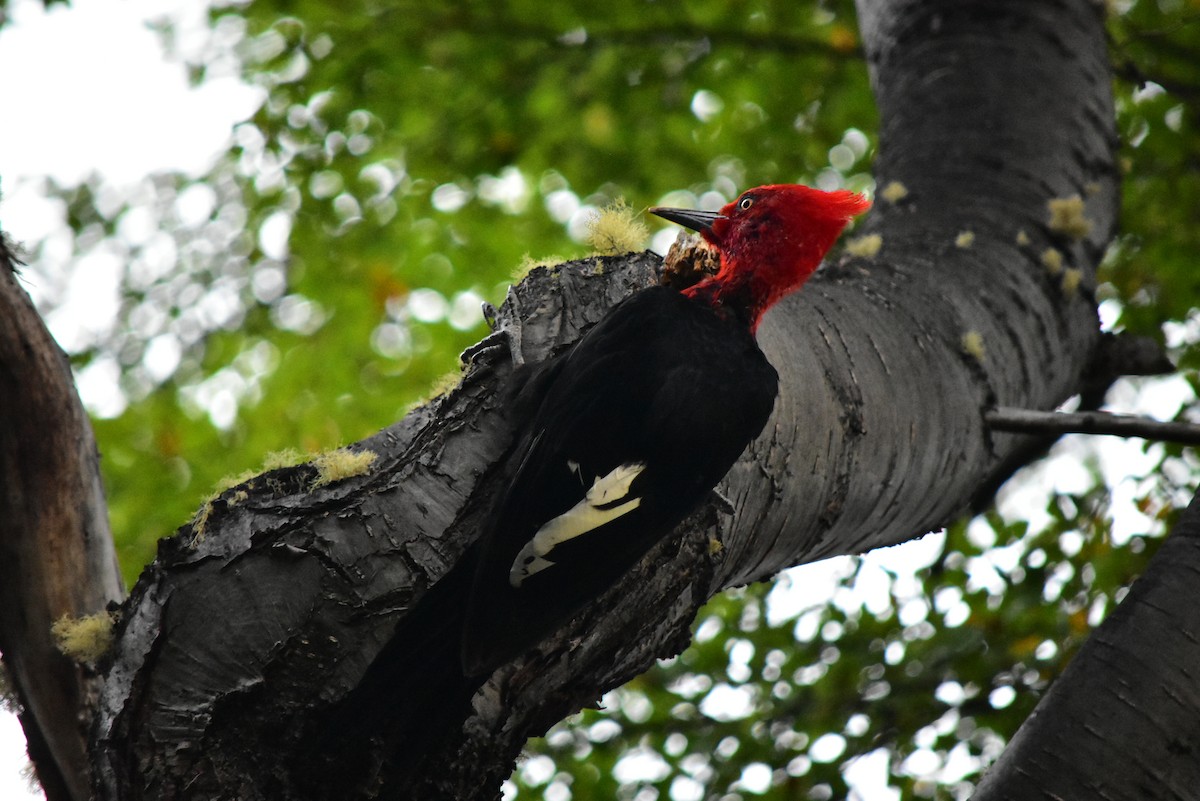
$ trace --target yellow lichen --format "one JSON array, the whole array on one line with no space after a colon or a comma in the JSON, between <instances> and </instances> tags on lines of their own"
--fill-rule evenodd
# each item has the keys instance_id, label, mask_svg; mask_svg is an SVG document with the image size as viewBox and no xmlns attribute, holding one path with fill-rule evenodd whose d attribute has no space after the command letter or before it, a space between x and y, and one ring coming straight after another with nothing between
<instances>
[{"instance_id":1,"label":"yellow lichen","mask_svg":"<svg viewBox=\"0 0 1200 801\"><path fill-rule=\"evenodd\" d=\"M957 235L955 241L956 247L963 249L971 248L975 240L975 232L968 230L964 230Z\"/></svg>"},{"instance_id":2,"label":"yellow lichen","mask_svg":"<svg viewBox=\"0 0 1200 801\"><path fill-rule=\"evenodd\" d=\"M1048 227L1053 231L1064 234L1074 239L1082 239L1091 231L1092 223L1085 217L1085 203L1079 194L1064 198L1053 198L1046 202L1049 214Z\"/></svg>"},{"instance_id":3,"label":"yellow lichen","mask_svg":"<svg viewBox=\"0 0 1200 801\"><path fill-rule=\"evenodd\" d=\"M884 187L879 194L885 200L894 204L907 197L908 193L907 187L899 181L893 180Z\"/></svg>"},{"instance_id":4,"label":"yellow lichen","mask_svg":"<svg viewBox=\"0 0 1200 801\"><path fill-rule=\"evenodd\" d=\"M108 612L103 612L74 619L65 615L56 620L51 627L51 632L60 651L71 659L77 662L96 662L107 652L112 643L114 620Z\"/></svg>"},{"instance_id":5,"label":"yellow lichen","mask_svg":"<svg viewBox=\"0 0 1200 801\"><path fill-rule=\"evenodd\" d=\"M1031 244L1031 240L1027 233L1022 229L1017 231L1016 240L1017 245L1023 247L1030 245Z\"/></svg>"},{"instance_id":6,"label":"yellow lichen","mask_svg":"<svg viewBox=\"0 0 1200 801\"><path fill-rule=\"evenodd\" d=\"M710 555L718 555L724 548L722 541L715 537L709 537L708 550Z\"/></svg>"},{"instance_id":7,"label":"yellow lichen","mask_svg":"<svg viewBox=\"0 0 1200 801\"><path fill-rule=\"evenodd\" d=\"M443 374L433 381L430 387L428 397L431 399L448 393L456 388L461 383L463 376L463 371L456 369Z\"/></svg>"},{"instance_id":8,"label":"yellow lichen","mask_svg":"<svg viewBox=\"0 0 1200 801\"><path fill-rule=\"evenodd\" d=\"M648 236L648 230L631 207L627 204L622 197L602 209L586 223L586 240L599 254L610 255L632 252L642 249Z\"/></svg>"},{"instance_id":9,"label":"yellow lichen","mask_svg":"<svg viewBox=\"0 0 1200 801\"><path fill-rule=\"evenodd\" d=\"M223 477L215 483L213 491L204 498L200 507L191 520L193 535L191 543L193 547L205 537L207 523L214 509L214 502L223 494L229 490L240 485L246 485L248 489L254 489L254 480L263 471L246 470L238 474ZM228 501L229 506L236 506L248 498L248 492L244 490L237 490Z\"/></svg>"},{"instance_id":10,"label":"yellow lichen","mask_svg":"<svg viewBox=\"0 0 1200 801\"><path fill-rule=\"evenodd\" d=\"M537 268L543 267L552 269L566 261L563 257L557 255L553 255L538 259L534 259L529 253L523 255L521 262L514 269L511 277L512 283L518 283L533 270Z\"/></svg>"},{"instance_id":11,"label":"yellow lichen","mask_svg":"<svg viewBox=\"0 0 1200 801\"><path fill-rule=\"evenodd\" d=\"M257 476L259 471L251 470L246 470L238 474L223 477L217 481L214 487L214 497L234 487L247 482Z\"/></svg>"},{"instance_id":12,"label":"yellow lichen","mask_svg":"<svg viewBox=\"0 0 1200 801\"><path fill-rule=\"evenodd\" d=\"M1063 292L1067 297L1071 297L1075 295L1082 281L1083 273L1081 269L1077 268L1068 268L1063 272L1061 288Z\"/></svg>"},{"instance_id":13,"label":"yellow lichen","mask_svg":"<svg viewBox=\"0 0 1200 801\"><path fill-rule=\"evenodd\" d=\"M374 451L366 450L354 452L344 447L319 454L311 461L318 474L312 485L315 488L367 473L378 457Z\"/></svg>"},{"instance_id":14,"label":"yellow lichen","mask_svg":"<svg viewBox=\"0 0 1200 801\"><path fill-rule=\"evenodd\" d=\"M873 257L881 250L883 239L880 234L866 234L861 236L855 237L847 241L844 247L845 252L850 255L867 258Z\"/></svg>"},{"instance_id":15,"label":"yellow lichen","mask_svg":"<svg viewBox=\"0 0 1200 801\"><path fill-rule=\"evenodd\" d=\"M268 453L264 458L262 467L263 471L268 471L288 467L292 467L303 463L308 460L308 456L297 449L293 448L285 448L280 450Z\"/></svg>"},{"instance_id":16,"label":"yellow lichen","mask_svg":"<svg viewBox=\"0 0 1200 801\"><path fill-rule=\"evenodd\" d=\"M194 546L199 542L203 540L205 536L207 522L213 511L213 502L219 493L213 493L207 498L203 502L196 514L192 519L191 524L193 535L190 545Z\"/></svg>"},{"instance_id":17,"label":"yellow lichen","mask_svg":"<svg viewBox=\"0 0 1200 801\"><path fill-rule=\"evenodd\" d=\"M982 335L977 331L971 330L963 334L961 340L961 347L964 352L978 361L983 361L985 354L985 349Z\"/></svg>"},{"instance_id":18,"label":"yellow lichen","mask_svg":"<svg viewBox=\"0 0 1200 801\"><path fill-rule=\"evenodd\" d=\"M407 405L403 414L407 414L441 396L453 391L461 384L464 374L460 368L443 374L431 383L428 393L418 398Z\"/></svg>"},{"instance_id":19,"label":"yellow lichen","mask_svg":"<svg viewBox=\"0 0 1200 801\"><path fill-rule=\"evenodd\" d=\"M248 490L255 489L255 479L265 472L295 466L307 462L312 457L294 448L286 448L266 454L262 466L259 470L246 470L238 474L223 477L215 483L213 491L204 497L199 508L190 522L192 530L192 539L190 544L194 546L205 538L208 521L214 510L214 502L229 490L240 485L245 485L247 489L239 489L227 501L230 506L235 506L245 501L249 496ZM273 487L277 492L279 487Z\"/></svg>"},{"instance_id":20,"label":"yellow lichen","mask_svg":"<svg viewBox=\"0 0 1200 801\"><path fill-rule=\"evenodd\" d=\"M1063 256L1061 252L1054 248L1048 248L1042 252L1040 258L1048 273L1053 276L1058 274L1062 271L1064 262Z\"/></svg>"}]
</instances>

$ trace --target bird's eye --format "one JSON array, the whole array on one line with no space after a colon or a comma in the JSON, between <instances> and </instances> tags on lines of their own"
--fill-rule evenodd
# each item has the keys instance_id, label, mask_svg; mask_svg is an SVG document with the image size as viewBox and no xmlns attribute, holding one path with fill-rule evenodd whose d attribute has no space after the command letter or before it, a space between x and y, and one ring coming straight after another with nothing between
<instances>
[{"instance_id":1,"label":"bird's eye","mask_svg":"<svg viewBox=\"0 0 1200 801\"><path fill-rule=\"evenodd\" d=\"M744 197L739 201L738 206L739 210L745 211L749 209L753 204L755 200L751 197Z\"/></svg>"}]
</instances>

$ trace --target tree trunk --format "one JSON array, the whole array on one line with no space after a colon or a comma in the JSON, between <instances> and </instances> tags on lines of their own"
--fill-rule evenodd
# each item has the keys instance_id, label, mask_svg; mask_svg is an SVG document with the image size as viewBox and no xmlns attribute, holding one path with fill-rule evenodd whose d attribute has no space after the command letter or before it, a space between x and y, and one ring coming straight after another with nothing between
<instances>
[{"instance_id":1,"label":"tree trunk","mask_svg":"<svg viewBox=\"0 0 1200 801\"><path fill-rule=\"evenodd\" d=\"M0 238L0 649L22 711L20 717L36 772L49 801L83 801L90 797L87 738L97 681L58 651L51 635L51 625L62 616L78 617L102 612L110 601L118 601L125 595L110 535L95 443L89 421L76 393L69 362L49 334L18 281L13 260L4 239Z\"/></svg>"},{"instance_id":2,"label":"tree trunk","mask_svg":"<svg viewBox=\"0 0 1200 801\"><path fill-rule=\"evenodd\" d=\"M773 419L719 488L731 505L707 504L622 581L537 649L498 670L482 688L461 678L453 666L455 564L476 536L504 478L506 450L528 413L506 403L516 379L502 338L534 362L570 342L618 300L656 281L658 258L645 253L534 271L501 309L509 334L473 353L461 386L357 446L379 456L367 474L317 487L312 466L275 470L222 494L200 524L185 526L144 574L124 608L100 703L93 753L99 798L483 798L494 797L525 740L687 644L692 616L711 594L805 561L892 544L938 528L989 497L995 487L1046 444L1044 439L988 432L982 415L989 406L1049 409L1075 393L1096 393L1094 376L1120 372L1105 364L1092 293L1096 265L1115 228L1117 195L1112 102L1100 4L1084 0L859 0L860 21L882 119L879 187L889 187L859 233L880 236L879 252L825 267L801 294L780 303L760 328L760 342L782 377ZM1051 222L1050 201L1080 196L1083 215ZM367 669L382 651L391 670Z\"/></svg>"},{"instance_id":3,"label":"tree trunk","mask_svg":"<svg viewBox=\"0 0 1200 801\"><path fill-rule=\"evenodd\" d=\"M1147 799L1194 799L1200 791L1200 690L1195 667L1200 664L1200 608L1195 599L1200 573L1200 492L1118 608L1092 634L989 771L973 797L975 801L1021 800L1042 798L1060 801L1143 801Z\"/></svg>"},{"instance_id":4,"label":"tree trunk","mask_svg":"<svg viewBox=\"0 0 1200 801\"><path fill-rule=\"evenodd\" d=\"M988 433L982 413L992 405L1046 409L1083 390L1100 339L1092 291L1096 265L1115 228L1117 194L1112 105L1100 6L1085 0L863 2L860 18L882 118L879 185L904 184L905 197L879 201L863 228L883 241L878 254L829 266L801 293L780 304L763 324L759 339L783 380L773 420L721 486L734 512L711 503L623 581L535 651L498 670L480 690L454 672L452 616L453 565L477 533L503 475L504 455L526 412L505 407L513 375L502 347L477 354L460 387L362 444L381 457L368 475L314 489L311 467L274 471L218 499L202 538L186 527L141 579L127 607L104 695L97 749L103 799L153 798L494 797L525 740L686 644L692 615L711 594L803 561L895 543L943 525L981 501L1043 442L1022 436ZM514 292L502 313L526 360L545 358L622 297L655 281L657 258L646 254L537 271ZM355 700L360 717L341 715L335 705L365 674L384 690ZM1051 225L1049 202L1077 195L1086 202L1074 225ZM366 668L392 637L390 652L416 653L380 680Z\"/></svg>"}]
</instances>

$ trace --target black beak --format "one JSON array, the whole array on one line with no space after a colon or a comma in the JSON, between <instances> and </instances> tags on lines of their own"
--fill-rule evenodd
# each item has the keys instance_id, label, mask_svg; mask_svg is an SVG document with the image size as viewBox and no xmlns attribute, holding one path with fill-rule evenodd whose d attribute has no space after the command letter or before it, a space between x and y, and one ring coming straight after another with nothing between
<instances>
[{"instance_id":1,"label":"black beak","mask_svg":"<svg viewBox=\"0 0 1200 801\"><path fill-rule=\"evenodd\" d=\"M647 210L651 213L701 233L711 231L713 224L718 220L728 219L723 215L716 212L663 207L657 207Z\"/></svg>"}]
</instances>

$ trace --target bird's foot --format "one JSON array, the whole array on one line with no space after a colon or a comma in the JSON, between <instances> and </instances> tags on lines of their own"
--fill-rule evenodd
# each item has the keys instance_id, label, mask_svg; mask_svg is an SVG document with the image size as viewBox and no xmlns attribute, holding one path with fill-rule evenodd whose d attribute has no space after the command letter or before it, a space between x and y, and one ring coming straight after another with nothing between
<instances>
[{"instance_id":1,"label":"bird's foot","mask_svg":"<svg viewBox=\"0 0 1200 801\"><path fill-rule=\"evenodd\" d=\"M506 350L514 367L521 367L525 362L522 347L521 325L518 298L511 287L505 301L499 309L488 302L483 303L483 315L492 333L479 342L465 349L460 356L461 362L466 365L485 362L499 355L500 349Z\"/></svg>"}]
</instances>

